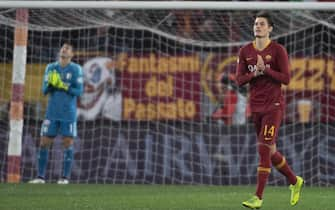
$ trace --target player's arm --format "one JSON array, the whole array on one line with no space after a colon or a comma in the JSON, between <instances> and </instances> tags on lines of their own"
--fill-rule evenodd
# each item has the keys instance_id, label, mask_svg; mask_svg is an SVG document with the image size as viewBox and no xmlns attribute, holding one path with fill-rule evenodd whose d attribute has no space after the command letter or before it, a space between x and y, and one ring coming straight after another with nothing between
<instances>
[{"instance_id":1,"label":"player's arm","mask_svg":"<svg viewBox=\"0 0 335 210\"><path fill-rule=\"evenodd\" d=\"M238 86L242 86L250 82L254 76L254 73L248 71L247 65L244 58L242 48L239 53L238 63L237 64L236 77L236 81Z\"/></svg>"},{"instance_id":2,"label":"player's arm","mask_svg":"<svg viewBox=\"0 0 335 210\"><path fill-rule=\"evenodd\" d=\"M54 90L54 89L49 83L49 75L51 71L52 67L50 63L46 68L45 71L43 78L42 91L44 95L46 95Z\"/></svg>"},{"instance_id":3,"label":"player's arm","mask_svg":"<svg viewBox=\"0 0 335 210\"><path fill-rule=\"evenodd\" d=\"M277 62L279 66L278 67L279 71L276 71L270 68L265 68L264 73L272 78L277 81L282 83L286 85L288 85L290 80L289 70L289 66L288 55L286 51L283 47L279 46L278 51L277 58L279 62Z\"/></svg>"},{"instance_id":4,"label":"player's arm","mask_svg":"<svg viewBox=\"0 0 335 210\"><path fill-rule=\"evenodd\" d=\"M78 64L78 68L76 70L76 76L72 82L68 89L68 93L75 96L80 96L83 92L83 75L81 67Z\"/></svg>"}]
</instances>

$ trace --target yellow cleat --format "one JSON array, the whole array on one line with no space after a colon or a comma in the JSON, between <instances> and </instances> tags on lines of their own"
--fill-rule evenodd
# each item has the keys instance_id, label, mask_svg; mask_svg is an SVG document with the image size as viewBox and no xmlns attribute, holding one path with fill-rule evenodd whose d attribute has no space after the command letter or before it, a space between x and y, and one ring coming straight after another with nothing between
<instances>
[{"instance_id":1,"label":"yellow cleat","mask_svg":"<svg viewBox=\"0 0 335 210\"><path fill-rule=\"evenodd\" d=\"M262 204L263 201L260 199L255 195L253 197L248 200L243 202L242 205L251 209L257 209L261 208Z\"/></svg>"},{"instance_id":2,"label":"yellow cleat","mask_svg":"<svg viewBox=\"0 0 335 210\"><path fill-rule=\"evenodd\" d=\"M297 176L297 181L295 185L290 185L291 195L290 202L292 206L296 205L299 200L302 187L304 183L304 181L302 177Z\"/></svg>"}]
</instances>

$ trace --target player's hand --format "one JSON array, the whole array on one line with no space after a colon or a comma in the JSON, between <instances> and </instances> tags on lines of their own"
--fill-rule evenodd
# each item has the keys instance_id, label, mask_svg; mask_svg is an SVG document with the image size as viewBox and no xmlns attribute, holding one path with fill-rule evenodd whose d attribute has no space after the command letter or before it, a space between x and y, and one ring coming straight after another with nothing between
<instances>
[{"instance_id":1,"label":"player's hand","mask_svg":"<svg viewBox=\"0 0 335 210\"><path fill-rule=\"evenodd\" d=\"M259 70L255 70L257 71L254 71L254 77L258 77L259 76L264 75L264 72Z\"/></svg>"},{"instance_id":2,"label":"player's hand","mask_svg":"<svg viewBox=\"0 0 335 210\"><path fill-rule=\"evenodd\" d=\"M262 57L263 56L257 55L257 65L256 63L257 69L258 71L262 71L262 73L265 69L265 66L264 61Z\"/></svg>"},{"instance_id":3,"label":"player's hand","mask_svg":"<svg viewBox=\"0 0 335 210\"><path fill-rule=\"evenodd\" d=\"M54 87L56 86L58 81L57 80L56 70L51 70L53 71L49 71L48 76L48 83L49 85Z\"/></svg>"},{"instance_id":4,"label":"player's hand","mask_svg":"<svg viewBox=\"0 0 335 210\"><path fill-rule=\"evenodd\" d=\"M62 81L60 76L58 72L55 70L54 70L50 73L49 73L48 77L48 81L49 85L50 85L56 88L64 90L68 90L68 85L67 85Z\"/></svg>"},{"instance_id":5,"label":"player's hand","mask_svg":"<svg viewBox=\"0 0 335 210\"><path fill-rule=\"evenodd\" d=\"M254 77L258 77L259 76L264 75L265 65L263 60L261 56L259 55L257 55L256 71L254 71Z\"/></svg>"}]
</instances>

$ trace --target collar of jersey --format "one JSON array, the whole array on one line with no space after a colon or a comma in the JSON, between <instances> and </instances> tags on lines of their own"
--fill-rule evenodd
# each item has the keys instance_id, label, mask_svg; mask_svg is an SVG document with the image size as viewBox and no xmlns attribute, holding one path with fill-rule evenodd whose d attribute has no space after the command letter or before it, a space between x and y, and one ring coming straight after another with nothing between
<instances>
[{"instance_id":1,"label":"collar of jersey","mask_svg":"<svg viewBox=\"0 0 335 210\"><path fill-rule=\"evenodd\" d=\"M66 68L72 64L72 61L68 62L70 63L64 67L62 67L59 61L56 61L59 66L61 69L65 69Z\"/></svg>"},{"instance_id":2,"label":"collar of jersey","mask_svg":"<svg viewBox=\"0 0 335 210\"><path fill-rule=\"evenodd\" d=\"M265 47L261 50L256 47L256 42L255 39L252 43L255 50L256 49L258 51L262 51L266 49L270 44L271 43L271 39L268 39L266 45L265 43Z\"/></svg>"}]
</instances>

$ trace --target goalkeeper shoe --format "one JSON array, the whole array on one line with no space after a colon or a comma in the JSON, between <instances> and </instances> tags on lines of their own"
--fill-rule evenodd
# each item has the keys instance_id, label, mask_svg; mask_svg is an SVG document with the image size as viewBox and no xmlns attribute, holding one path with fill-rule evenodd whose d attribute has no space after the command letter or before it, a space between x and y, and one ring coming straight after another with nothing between
<instances>
[{"instance_id":1,"label":"goalkeeper shoe","mask_svg":"<svg viewBox=\"0 0 335 210\"><path fill-rule=\"evenodd\" d=\"M69 183L68 179L64 178L60 179L57 181L57 184L64 185L69 184Z\"/></svg>"},{"instance_id":2,"label":"goalkeeper shoe","mask_svg":"<svg viewBox=\"0 0 335 210\"><path fill-rule=\"evenodd\" d=\"M242 205L251 209L257 209L261 208L263 201L260 199L255 195L248 200L243 202Z\"/></svg>"},{"instance_id":3,"label":"goalkeeper shoe","mask_svg":"<svg viewBox=\"0 0 335 210\"><path fill-rule=\"evenodd\" d=\"M302 178L298 176L297 177L296 176L297 180L297 181L295 185L290 185L291 195L290 202L292 206L296 205L299 200L302 187L304 183L304 182L303 178Z\"/></svg>"},{"instance_id":4,"label":"goalkeeper shoe","mask_svg":"<svg viewBox=\"0 0 335 210\"><path fill-rule=\"evenodd\" d=\"M45 180L41 178L37 178L35 179L34 179L28 182L30 184L45 184Z\"/></svg>"}]
</instances>

